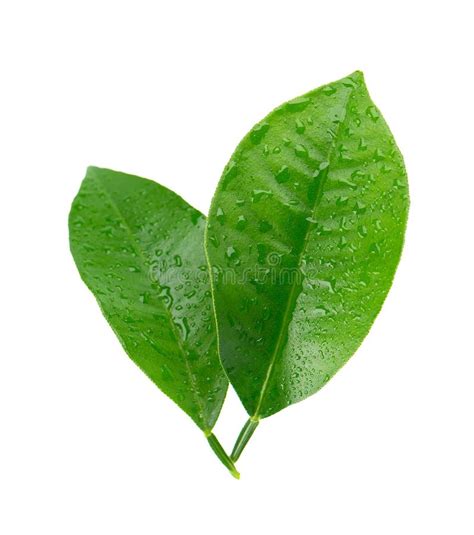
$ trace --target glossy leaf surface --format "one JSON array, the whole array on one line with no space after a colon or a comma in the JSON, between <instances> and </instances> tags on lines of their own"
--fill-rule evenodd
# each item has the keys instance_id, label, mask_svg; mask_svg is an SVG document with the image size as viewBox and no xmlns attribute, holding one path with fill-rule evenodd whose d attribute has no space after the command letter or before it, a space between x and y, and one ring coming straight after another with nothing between
<instances>
[{"instance_id":1,"label":"glossy leaf surface","mask_svg":"<svg viewBox=\"0 0 474 535\"><path fill-rule=\"evenodd\" d=\"M178 404L203 431L210 432L217 418L225 396L228 382L219 362L209 280L203 244L205 223L205 217L174 193L150 180L104 169L90 168L73 203L69 220L71 250L82 278L98 301L103 313L130 357L160 389Z\"/></svg>"},{"instance_id":2,"label":"glossy leaf surface","mask_svg":"<svg viewBox=\"0 0 474 535\"><path fill-rule=\"evenodd\" d=\"M310 92L279 107L253 128L238 146L223 174L211 206L206 235L206 248L213 276L213 294L217 318L221 360L231 381L249 414L255 418L266 417L309 396L322 387L353 354L367 334L387 295L401 254L409 204L406 173L401 155L386 123L369 97L361 72Z\"/></svg>"}]
</instances>

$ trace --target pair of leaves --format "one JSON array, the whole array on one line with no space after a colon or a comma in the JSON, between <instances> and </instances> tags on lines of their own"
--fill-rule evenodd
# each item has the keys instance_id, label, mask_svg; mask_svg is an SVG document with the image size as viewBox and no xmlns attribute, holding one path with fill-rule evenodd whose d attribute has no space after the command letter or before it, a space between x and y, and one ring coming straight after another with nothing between
<instances>
[{"instance_id":1,"label":"pair of leaves","mask_svg":"<svg viewBox=\"0 0 474 535\"><path fill-rule=\"evenodd\" d=\"M154 182L112 171L90 168L71 210L70 223L71 248L82 277L98 300L103 312L129 355L147 375L196 422L220 457L236 475L235 469L211 432L225 397L228 376L250 417L237 442L232 459L237 459L259 421L319 390L354 353L369 330L389 290L401 253L408 209L407 180L402 157L383 118L370 99L360 72L319 88L274 110L242 140L224 171L211 205L207 227L204 216L170 191ZM211 274L209 282L205 250Z\"/></svg>"}]
</instances>

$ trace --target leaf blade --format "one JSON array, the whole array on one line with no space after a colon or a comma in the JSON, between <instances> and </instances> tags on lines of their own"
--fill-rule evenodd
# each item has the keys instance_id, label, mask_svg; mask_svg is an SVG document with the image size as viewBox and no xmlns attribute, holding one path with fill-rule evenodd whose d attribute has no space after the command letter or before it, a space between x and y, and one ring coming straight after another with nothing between
<instances>
[{"instance_id":1,"label":"leaf blade","mask_svg":"<svg viewBox=\"0 0 474 535\"><path fill-rule=\"evenodd\" d=\"M242 140L225 170L211 205L206 234L206 250L213 274L212 283L218 326L221 360L248 413L255 418L270 416L290 404L304 399L321 388L354 353L368 332L380 309L391 284L401 253L408 209L407 179L401 155L385 122L369 96L360 72L310 92L274 110Z\"/></svg>"},{"instance_id":2,"label":"leaf blade","mask_svg":"<svg viewBox=\"0 0 474 535\"><path fill-rule=\"evenodd\" d=\"M72 205L69 221L71 251L82 278L96 298L103 313L129 356L161 390L180 406L204 432L210 432L218 416L227 390L227 381L218 359L209 281L206 275L206 263L203 245L205 217L175 194L150 180L105 169L90 168ZM192 315L198 309L200 314Z\"/></svg>"}]
</instances>

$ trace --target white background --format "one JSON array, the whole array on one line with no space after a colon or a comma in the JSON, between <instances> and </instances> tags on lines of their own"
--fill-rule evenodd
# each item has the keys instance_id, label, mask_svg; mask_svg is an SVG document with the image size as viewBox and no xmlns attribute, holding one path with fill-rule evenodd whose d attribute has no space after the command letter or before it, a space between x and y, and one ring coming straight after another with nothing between
<instances>
[{"instance_id":1,"label":"white background","mask_svg":"<svg viewBox=\"0 0 474 535\"><path fill-rule=\"evenodd\" d=\"M0 532L5 535L103 535L289 533L334 535L449 534L474 534L474 441L473 434L474 382L472 290L473 228L473 36L469 1L228 1L5 1L0 7L0 215L1 219L0 458ZM155 179L178 192L192 204L206 212L221 171L238 141L258 120L279 103L358 69L363 70L374 101L382 110L405 157L410 180L412 203L405 250L393 289L367 340L349 364L317 395L262 422L238 465L243 475L239 483L217 462L196 426L129 361L78 275L68 250L67 213L88 164L105 166ZM229 449L246 416L232 391L215 431Z\"/></svg>"}]
</instances>

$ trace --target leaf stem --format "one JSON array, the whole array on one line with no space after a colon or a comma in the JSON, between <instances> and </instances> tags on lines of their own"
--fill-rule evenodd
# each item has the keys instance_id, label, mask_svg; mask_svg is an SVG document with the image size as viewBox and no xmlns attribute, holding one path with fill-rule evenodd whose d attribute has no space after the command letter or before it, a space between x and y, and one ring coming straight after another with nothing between
<instances>
[{"instance_id":1,"label":"leaf stem","mask_svg":"<svg viewBox=\"0 0 474 535\"><path fill-rule=\"evenodd\" d=\"M252 416L247 421L243 427L235 443L231 456L232 461L235 462L238 460L245 447L253 434L258 425L260 421L258 417Z\"/></svg>"},{"instance_id":2,"label":"leaf stem","mask_svg":"<svg viewBox=\"0 0 474 535\"><path fill-rule=\"evenodd\" d=\"M209 444L211 448L222 463L227 467L229 471L235 479L240 479L240 474L235 467L234 463L225 451L215 435L210 431L204 433Z\"/></svg>"}]
</instances>

